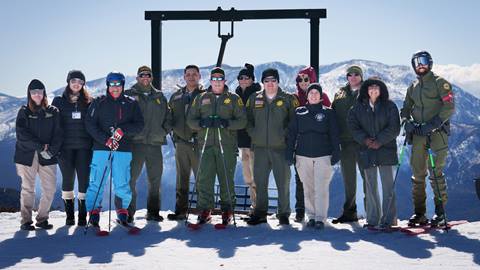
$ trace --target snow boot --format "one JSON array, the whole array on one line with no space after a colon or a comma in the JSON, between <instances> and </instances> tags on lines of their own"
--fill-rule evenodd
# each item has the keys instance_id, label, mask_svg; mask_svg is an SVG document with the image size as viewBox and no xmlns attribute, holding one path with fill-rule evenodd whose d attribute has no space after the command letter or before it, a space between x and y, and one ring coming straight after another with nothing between
<instances>
[{"instance_id":1,"label":"snow boot","mask_svg":"<svg viewBox=\"0 0 480 270\"><path fill-rule=\"evenodd\" d=\"M409 220L408 222L408 226L414 227L417 226L423 226L428 224L428 220L424 214L415 213Z\"/></svg>"},{"instance_id":2,"label":"snow boot","mask_svg":"<svg viewBox=\"0 0 480 270\"><path fill-rule=\"evenodd\" d=\"M121 208L116 210L117 215L117 219L123 224L126 224L128 219L128 210L123 208Z\"/></svg>"},{"instance_id":3,"label":"snow boot","mask_svg":"<svg viewBox=\"0 0 480 270\"><path fill-rule=\"evenodd\" d=\"M148 212L146 216L146 220L148 221L152 221L161 222L165 219L162 216L157 213L152 212Z\"/></svg>"},{"instance_id":4,"label":"snow boot","mask_svg":"<svg viewBox=\"0 0 480 270\"><path fill-rule=\"evenodd\" d=\"M279 225L290 225L289 219L288 216L280 216L279 219Z\"/></svg>"},{"instance_id":5,"label":"snow boot","mask_svg":"<svg viewBox=\"0 0 480 270\"><path fill-rule=\"evenodd\" d=\"M306 224L307 227L315 227L315 225L316 221L314 219L310 219Z\"/></svg>"},{"instance_id":6,"label":"snow boot","mask_svg":"<svg viewBox=\"0 0 480 270\"><path fill-rule=\"evenodd\" d=\"M349 215L342 214L339 218L331 220L333 224L344 223L357 222L358 220L358 216L357 218L356 212L355 214Z\"/></svg>"},{"instance_id":7,"label":"snow boot","mask_svg":"<svg viewBox=\"0 0 480 270\"><path fill-rule=\"evenodd\" d=\"M446 226L446 220L445 216L444 209L441 204L436 204L435 207L435 215L432 217L431 224L432 227L441 227Z\"/></svg>"},{"instance_id":8,"label":"snow boot","mask_svg":"<svg viewBox=\"0 0 480 270\"><path fill-rule=\"evenodd\" d=\"M316 221L315 224L315 229L319 230L323 230L324 228L324 223L321 221Z\"/></svg>"},{"instance_id":9,"label":"snow boot","mask_svg":"<svg viewBox=\"0 0 480 270\"><path fill-rule=\"evenodd\" d=\"M30 221L31 222L27 222L23 224L20 226L21 230L31 231L35 230L35 228L32 224L34 223Z\"/></svg>"},{"instance_id":10,"label":"snow boot","mask_svg":"<svg viewBox=\"0 0 480 270\"><path fill-rule=\"evenodd\" d=\"M93 210L89 212L90 217L89 218L89 223L93 226L94 226L98 227L99 225L100 213L100 209L96 208L98 209L93 209Z\"/></svg>"},{"instance_id":11,"label":"snow boot","mask_svg":"<svg viewBox=\"0 0 480 270\"><path fill-rule=\"evenodd\" d=\"M74 208L74 200L72 199L65 199L64 202L65 207L66 219L65 225L69 226L74 225L75 225Z\"/></svg>"},{"instance_id":12,"label":"snow boot","mask_svg":"<svg viewBox=\"0 0 480 270\"><path fill-rule=\"evenodd\" d=\"M295 220L295 222L300 223L304 221L305 217L305 212L300 210L299 209L296 213Z\"/></svg>"},{"instance_id":13,"label":"snow boot","mask_svg":"<svg viewBox=\"0 0 480 270\"><path fill-rule=\"evenodd\" d=\"M36 222L35 226L43 229L48 230L53 228L53 225L48 223L48 220L45 220L41 222Z\"/></svg>"},{"instance_id":14,"label":"snow boot","mask_svg":"<svg viewBox=\"0 0 480 270\"><path fill-rule=\"evenodd\" d=\"M265 216L261 216L263 217L254 214L247 220L247 224L250 225L257 225L263 223L267 223L267 220Z\"/></svg>"},{"instance_id":15,"label":"snow boot","mask_svg":"<svg viewBox=\"0 0 480 270\"><path fill-rule=\"evenodd\" d=\"M176 212L174 213L168 214L167 217L169 220L175 221L182 220L186 219L186 214L184 213Z\"/></svg>"},{"instance_id":16,"label":"snow boot","mask_svg":"<svg viewBox=\"0 0 480 270\"><path fill-rule=\"evenodd\" d=\"M87 216L85 200L79 199L78 200L78 226L86 226L87 222L86 218Z\"/></svg>"}]
</instances>

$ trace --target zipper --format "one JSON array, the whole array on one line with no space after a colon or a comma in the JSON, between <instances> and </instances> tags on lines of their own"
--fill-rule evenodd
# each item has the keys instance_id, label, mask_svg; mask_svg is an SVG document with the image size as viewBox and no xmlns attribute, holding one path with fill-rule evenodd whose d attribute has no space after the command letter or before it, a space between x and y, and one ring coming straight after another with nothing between
<instances>
[{"instance_id":1,"label":"zipper","mask_svg":"<svg viewBox=\"0 0 480 270\"><path fill-rule=\"evenodd\" d=\"M273 102L269 104L267 100L266 99L265 101L266 97L264 97L264 104L269 107L267 107L266 122L266 129L267 127L266 136L266 143L267 149L269 146L269 117L271 106L271 104L274 104L274 100L271 101Z\"/></svg>"},{"instance_id":2,"label":"zipper","mask_svg":"<svg viewBox=\"0 0 480 270\"><path fill-rule=\"evenodd\" d=\"M424 120L424 105L422 95L424 83L423 82L423 78L421 78L419 79L420 83L420 88L421 92L420 90L419 92L421 107L421 121L423 124Z\"/></svg>"}]
</instances>

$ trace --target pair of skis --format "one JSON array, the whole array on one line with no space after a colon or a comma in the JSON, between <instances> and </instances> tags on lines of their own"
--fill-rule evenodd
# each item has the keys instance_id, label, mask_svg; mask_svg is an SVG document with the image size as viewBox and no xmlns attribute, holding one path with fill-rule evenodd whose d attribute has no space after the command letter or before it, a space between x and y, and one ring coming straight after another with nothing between
<instances>
[{"instance_id":1,"label":"pair of skis","mask_svg":"<svg viewBox=\"0 0 480 270\"><path fill-rule=\"evenodd\" d=\"M399 231L408 235L413 236L429 233L435 230L439 230L440 229L444 230L448 230L454 226L464 224L469 222L466 220L460 220L458 221L450 221L448 222L446 227L444 226L439 226L435 227L430 224L422 225L418 226L394 227L385 228L369 227L368 230L378 232L389 232L387 233Z\"/></svg>"},{"instance_id":2,"label":"pair of skis","mask_svg":"<svg viewBox=\"0 0 480 270\"><path fill-rule=\"evenodd\" d=\"M115 223L120 226L117 226L123 229L130 235L138 235L141 231L141 229L133 225L121 221L117 219L116 218ZM95 230L95 234L98 236L103 237L103 236L107 236L111 233L109 231L101 229L101 227L97 225L91 225L91 227Z\"/></svg>"}]
</instances>

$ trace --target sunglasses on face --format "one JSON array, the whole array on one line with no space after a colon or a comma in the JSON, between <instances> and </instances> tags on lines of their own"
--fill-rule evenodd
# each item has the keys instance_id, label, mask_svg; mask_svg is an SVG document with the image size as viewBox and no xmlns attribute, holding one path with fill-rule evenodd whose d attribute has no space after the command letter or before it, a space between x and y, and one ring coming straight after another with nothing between
<instances>
[{"instance_id":1,"label":"sunglasses on face","mask_svg":"<svg viewBox=\"0 0 480 270\"><path fill-rule=\"evenodd\" d=\"M85 82L83 80L76 78L72 79L70 81L71 84L79 84L83 85Z\"/></svg>"},{"instance_id":2,"label":"sunglasses on face","mask_svg":"<svg viewBox=\"0 0 480 270\"><path fill-rule=\"evenodd\" d=\"M355 76L353 77L360 76L360 74L356 73L349 73L348 72L347 77Z\"/></svg>"},{"instance_id":3,"label":"sunglasses on face","mask_svg":"<svg viewBox=\"0 0 480 270\"><path fill-rule=\"evenodd\" d=\"M309 77L303 77L303 78L299 76L299 77L296 78L296 82L299 83L303 82L301 81L305 82L309 82L310 81Z\"/></svg>"},{"instance_id":4,"label":"sunglasses on face","mask_svg":"<svg viewBox=\"0 0 480 270\"><path fill-rule=\"evenodd\" d=\"M140 73L138 76L138 77L143 78L151 78L152 76L152 74L148 73Z\"/></svg>"},{"instance_id":5,"label":"sunglasses on face","mask_svg":"<svg viewBox=\"0 0 480 270\"><path fill-rule=\"evenodd\" d=\"M251 78L247 76L240 76L236 78L239 80L248 80Z\"/></svg>"},{"instance_id":6,"label":"sunglasses on face","mask_svg":"<svg viewBox=\"0 0 480 270\"><path fill-rule=\"evenodd\" d=\"M113 82L109 82L108 85L111 87L115 87L122 86L122 83L118 81L111 81Z\"/></svg>"},{"instance_id":7,"label":"sunglasses on face","mask_svg":"<svg viewBox=\"0 0 480 270\"><path fill-rule=\"evenodd\" d=\"M210 79L213 81L223 81L226 79L223 77L211 77Z\"/></svg>"},{"instance_id":8,"label":"sunglasses on face","mask_svg":"<svg viewBox=\"0 0 480 270\"><path fill-rule=\"evenodd\" d=\"M30 90L30 95L43 95L43 91L45 90L41 89L32 89L34 90Z\"/></svg>"}]
</instances>

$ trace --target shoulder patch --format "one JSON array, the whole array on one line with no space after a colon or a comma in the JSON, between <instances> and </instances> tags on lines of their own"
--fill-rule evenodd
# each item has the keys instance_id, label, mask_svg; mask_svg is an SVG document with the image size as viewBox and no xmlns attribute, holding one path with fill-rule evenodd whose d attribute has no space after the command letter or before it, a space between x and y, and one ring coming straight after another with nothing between
<instances>
[{"instance_id":1,"label":"shoulder patch","mask_svg":"<svg viewBox=\"0 0 480 270\"><path fill-rule=\"evenodd\" d=\"M238 98L237 100L238 106L243 107L244 106L243 102L241 98Z\"/></svg>"},{"instance_id":2,"label":"shoulder patch","mask_svg":"<svg viewBox=\"0 0 480 270\"><path fill-rule=\"evenodd\" d=\"M276 102L276 106L279 107L283 106L284 103L283 100L279 100Z\"/></svg>"},{"instance_id":3,"label":"shoulder patch","mask_svg":"<svg viewBox=\"0 0 480 270\"><path fill-rule=\"evenodd\" d=\"M305 115L309 113L308 108L304 106L300 107L297 107L295 111L296 114L299 115Z\"/></svg>"},{"instance_id":4,"label":"shoulder patch","mask_svg":"<svg viewBox=\"0 0 480 270\"><path fill-rule=\"evenodd\" d=\"M296 96L292 96L293 102L293 104L295 108L299 106L300 106L300 104L298 98Z\"/></svg>"},{"instance_id":5,"label":"shoulder patch","mask_svg":"<svg viewBox=\"0 0 480 270\"><path fill-rule=\"evenodd\" d=\"M450 90L451 88L450 84L449 83L445 83L444 82L443 87L445 90Z\"/></svg>"},{"instance_id":6,"label":"shoulder patch","mask_svg":"<svg viewBox=\"0 0 480 270\"><path fill-rule=\"evenodd\" d=\"M224 104L228 105L229 104L231 103L231 99L228 97L224 99Z\"/></svg>"}]
</instances>

